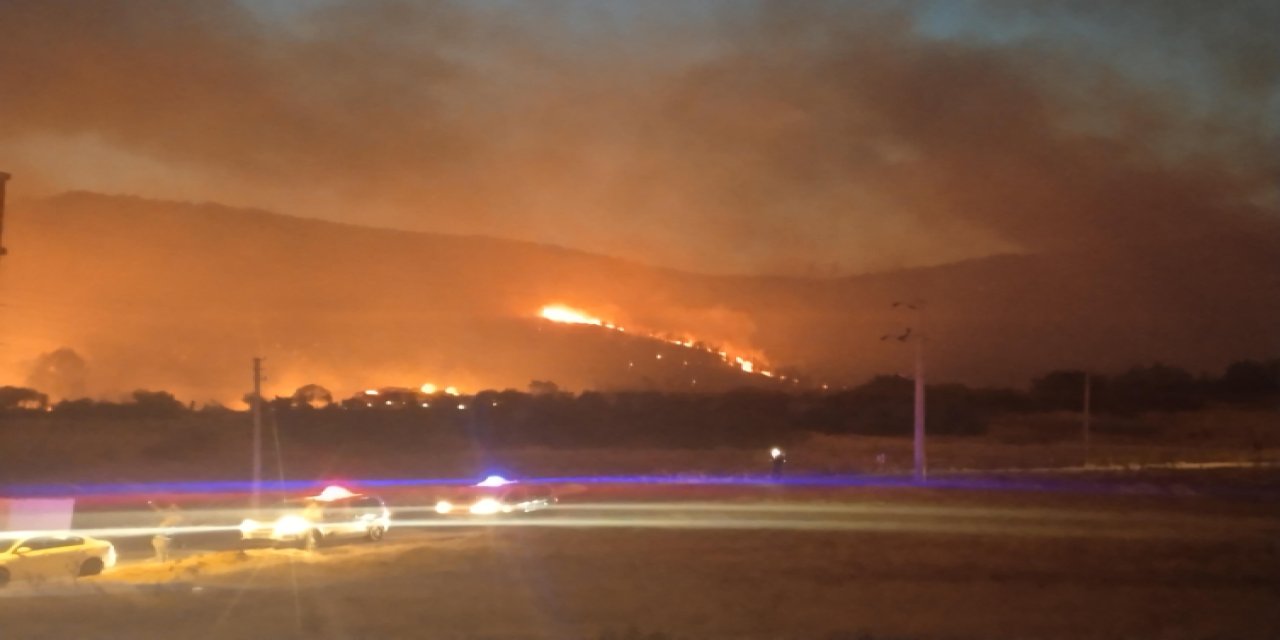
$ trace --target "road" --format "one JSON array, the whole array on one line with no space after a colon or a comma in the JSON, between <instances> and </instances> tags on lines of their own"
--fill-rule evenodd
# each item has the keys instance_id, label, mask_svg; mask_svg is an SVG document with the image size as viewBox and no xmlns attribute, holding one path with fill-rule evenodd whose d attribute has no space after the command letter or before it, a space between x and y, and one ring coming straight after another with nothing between
<instances>
[{"instance_id":1,"label":"road","mask_svg":"<svg viewBox=\"0 0 1280 640\"><path fill-rule=\"evenodd\" d=\"M0 597L0 620L30 619L29 626L6 627L10 637L169 637L177 625L186 637L360 638L367 637L601 638L605 637L722 638L965 637L1017 638L1208 637L1271 638L1280 636L1280 512L1269 497L1226 500L1217 495L1183 491L1091 493L1031 491L943 491L903 488L806 491L772 488L594 491L570 497L548 511L487 521L434 518L422 496L395 495L396 525L383 543L340 542L311 553L290 549L238 552L235 530L188 532L176 563L151 563L146 535L116 538L124 562L116 571L60 589L12 590ZM189 510L190 520L197 521L219 512Z\"/></svg>"}]
</instances>

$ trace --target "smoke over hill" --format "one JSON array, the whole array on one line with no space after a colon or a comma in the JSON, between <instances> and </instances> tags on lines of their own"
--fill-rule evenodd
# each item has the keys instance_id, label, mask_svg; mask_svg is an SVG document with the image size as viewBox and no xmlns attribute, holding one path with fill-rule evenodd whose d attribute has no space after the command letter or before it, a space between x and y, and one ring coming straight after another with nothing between
<instances>
[{"instance_id":1,"label":"smoke over hill","mask_svg":"<svg viewBox=\"0 0 1280 640\"><path fill-rule=\"evenodd\" d=\"M392 0L251 3L234 0L141 1L8 0L0 5L0 21L10 27L0 45L0 154L19 194L46 195L76 188L181 200L233 203L359 224L531 240L707 273L842 274L944 263L1005 252L1075 252L1195 239L1223 231L1255 235L1262 207L1275 220L1280 153L1276 150L1280 8L1264 0L1087 2L853 2L822 0L489 3Z\"/></svg>"},{"instance_id":2,"label":"smoke over hill","mask_svg":"<svg viewBox=\"0 0 1280 640\"><path fill-rule=\"evenodd\" d=\"M1197 369L1217 368L1236 358L1276 354L1280 309L1280 277L1273 238L1263 233L1248 243L1233 235L1228 244L1210 237L1153 251L1141 247L997 257L942 266L835 279L706 276L663 269L559 248L480 237L460 237L365 228L210 205L190 205L86 194L69 195L12 206L11 254L0 267L0 323L4 333L0 383L22 384L39 355L66 346L85 358L88 393L107 396L143 387L171 390L190 400L235 401L248 389L248 359L256 354L268 358L268 392L282 394L314 381L345 395L369 386L455 385L465 390L527 386L531 380L551 380L566 388L692 388L695 378L706 389L774 382L746 375L701 352L640 334L700 342L753 358L780 372L802 371L805 384L859 382L872 374L908 371L909 346L879 336L919 326L917 319L889 306L897 300L925 300L930 369L937 380L1022 384L1031 374L1065 366L1110 370L1156 359ZM553 325L536 316L549 303L566 303L628 329L627 335L597 327Z\"/></svg>"}]
</instances>

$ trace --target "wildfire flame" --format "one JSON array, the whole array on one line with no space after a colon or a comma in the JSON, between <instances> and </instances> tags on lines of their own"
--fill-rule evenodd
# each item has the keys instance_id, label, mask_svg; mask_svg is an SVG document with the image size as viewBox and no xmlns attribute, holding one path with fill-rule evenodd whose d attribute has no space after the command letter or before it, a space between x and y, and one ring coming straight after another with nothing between
<instances>
[{"instance_id":1,"label":"wildfire flame","mask_svg":"<svg viewBox=\"0 0 1280 640\"><path fill-rule=\"evenodd\" d=\"M739 356L731 356L725 351L708 348L701 343L690 338L675 338L649 333L650 338L661 340L680 347L708 352L716 355L728 365L749 374L756 374L772 378L775 374L766 370L757 371L758 362ZM541 308L539 315L543 319L559 323L593 325L620 332L625 330L621 327L593 316L586 312L560 304L551 304ZM662 359L662 354L657 354L656 359Z\"/></svg>"},{"instance_id":2,"label":"wildfire flame","mask_svg":"<svg viewBox=\"0 0 1280 640\"><path fill-rule=\"evenodd\" d=\"M541 308L540 316L545 319L555 322L573 324L582 324L598 326L605 326L604 322L598 318L592 317L583 312L571 308L563 305L548 305Z\"/></svg>"}]
</instances>

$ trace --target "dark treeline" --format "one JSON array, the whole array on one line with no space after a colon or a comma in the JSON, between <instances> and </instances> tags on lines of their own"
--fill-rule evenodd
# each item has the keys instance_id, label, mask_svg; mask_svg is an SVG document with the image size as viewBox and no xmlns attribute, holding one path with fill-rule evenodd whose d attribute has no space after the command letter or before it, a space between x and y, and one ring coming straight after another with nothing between
<instances>
[{"instance_id":1,"label":"dark treeline","mask_svg":"<svg viewBox=\"0 0 1280 640\"><path fill-rule=\"evenodd\" d=\"M593 447L598 446L761 446L785 442L813 433L897 436L911 433L913 382L905 378L883 375L857 387L837 390L789 392L755 389L709 394L644 391L563 393L551 382L535 381L527 391L485 391L472 395L425 394L408 389L385 389L335 402L328 391L313 384L300 388L293 395L264 401L267 416L286 438L323 444L348 442L354 433L372 441L403 442L454 437L493 446ZM1098 414L1129 415L1151 411L1189 411L1211 406L1275 407L1280 401L1280 360L1234 362L1219 376L1196 376L1177 368L1158 364L1134 368L1115 376L1088 375L1092 410ZM929 385L927 396L928 429L934 435L976 435L984 433L991 418L999 414L1081 410L1086 379L1085 372L1062 370L1035 379L1028 390L972 388L957 384ZM136 391L129 402L65 400L52 405L38 390L0 386L0 413L47 417L73 421L169 419L230 414L230 410L217 406L193 407L162 391Z\"/></svg>"}]
</instances>

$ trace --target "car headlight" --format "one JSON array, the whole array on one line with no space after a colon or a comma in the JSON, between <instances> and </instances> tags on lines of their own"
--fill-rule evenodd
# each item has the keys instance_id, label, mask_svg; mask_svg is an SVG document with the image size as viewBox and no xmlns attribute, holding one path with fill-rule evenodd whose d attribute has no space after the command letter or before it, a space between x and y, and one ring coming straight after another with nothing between
<instances>
[{"instance_id":1,"label":"car headlight","mask_svg":"<svg viewBox=\"0 0 1280 640\"><path fill-rule=\"evenodd\" d=\"M491 498L481 498L471 505L471 513L477 516L491 516L498 512L507 511L497 499Z\"/></svg>"},{"instance_id":2,"label":"car headlight","mask_svg":"<svg viewBox=\"0 0 1280 640\"><path fill-rule=\"evenodd\" d=\"M239 525L239 529L242 535L247 535L260 528L260 524L256 521L251 519L246 519Z\"/></svg>"},{"instance_id":3,"label":"car headlight","mask_svg":"<svg viewBox=\"0 0 1280 640\"><path fill-rule=\"evenodd\" d=\"M435 507L435 511L440 514L447 514L451 512L454 508L453 504L445 500L441 500L436 503Z\"/></svg>"},{"instance_id":4,"label":"car headlight","mask_svg":"<svg viewBox=\"0 0 1280 640\"><path fill-rule=\"evenodd\" d=\"M470 513L477 515L490 515L498 513L502 510L502 505L498 500L491 498L482 498L474 503L470 508Z\"/></svg>"},{"instance_id":5,"label":"car headlight","mask_svg":"<svg viewBox=\"0 0 1280 640\"><path fill-rule=\"evenodd\" d=\"M285 537L301 535L311 528L311 523L303 517L290 515L281 517L277 520L274 527L274 535L278 537Z\"/></svg>"}]
</instances>

